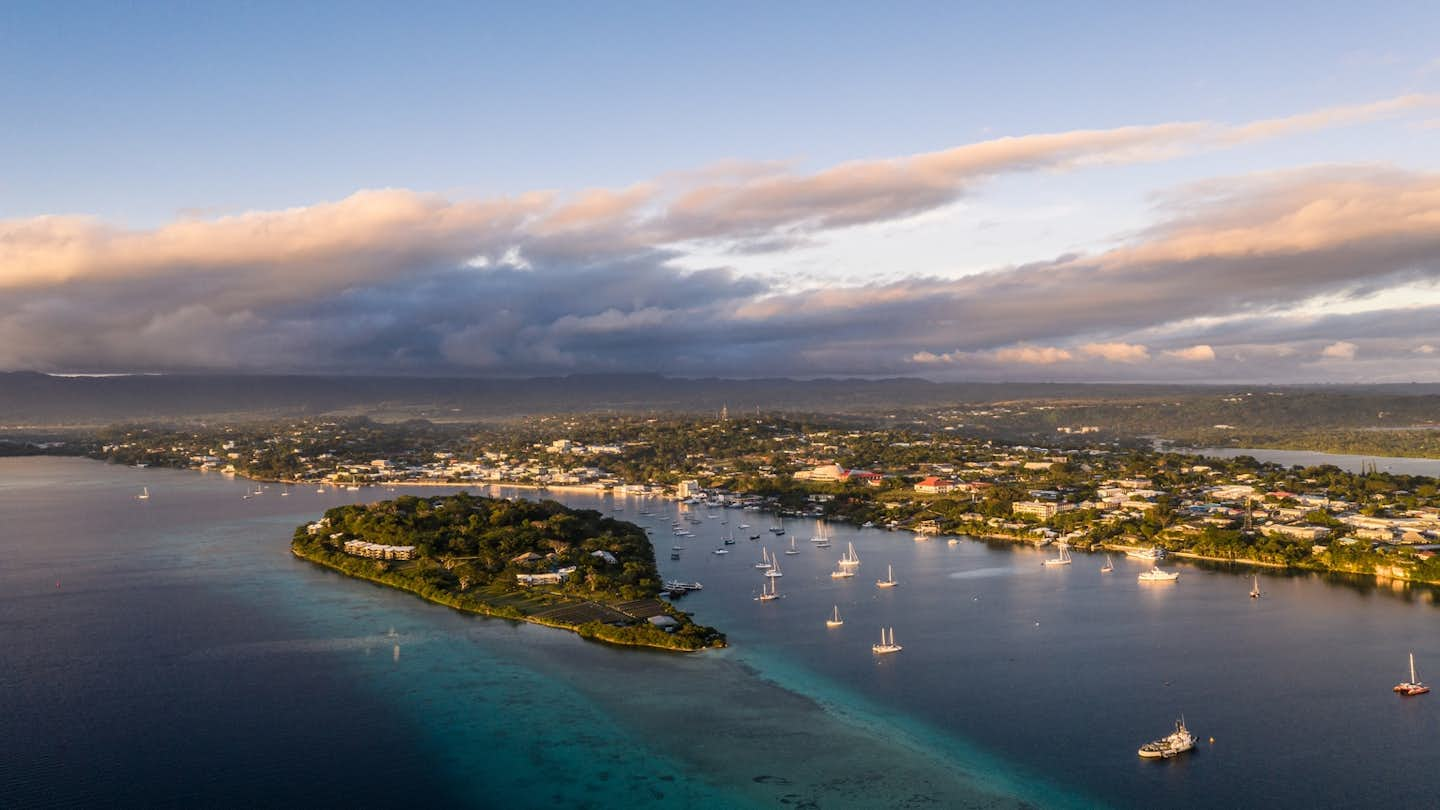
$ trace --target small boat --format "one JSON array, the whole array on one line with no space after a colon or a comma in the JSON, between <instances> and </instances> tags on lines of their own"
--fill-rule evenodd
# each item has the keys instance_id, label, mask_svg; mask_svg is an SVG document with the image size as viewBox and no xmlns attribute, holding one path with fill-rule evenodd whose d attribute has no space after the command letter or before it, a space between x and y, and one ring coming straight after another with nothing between
<instances>
[{"instance_id":1,"label":"small boat","mask_svg":"<svg viewBox=\"0 0 1440 810\"><path fill-rule=\"evenodd\" d=\"M1249 595L1251 599L1256 599L1260 598L1262 594L1258 582L1258 575L1252 575L1252 588Z\"/></svg>"},{"instance_id":2,"label":"small boat","mask_svg":"<svg viewBox=\"0 0 1440 810\"><path fill-rule=\"evenodd\" d=\"M322 494L326 492L325 488L324 487L320 487L316 489L316 493L318 494Z\"/></svg>"},{"instance_id":3,"label":"small boat","mask_svg":"<svg viewBox=\"0 0 1440 810\"><path fill-rule=\"evenodd\" d=\"M779 526L774 526L769 529L771 533L777 536L784 535L785 531L783 527Z\"/></svg>"},{"instance_id":4,"label":"small boat","mask_svg":"<svg viewBox=\"0 0 1440 810\"><path fill-rule=\"evenodd\" d=\"M677 560L681 559L679 551L672 551L670 555L670 560Z\"/></svg>"},{"instance_id":5,"label":"small boat","mask_svg":"<svg viewBox=\"0 0 1440 810\"><path fill-rule=\"evenodd\" d=\"M862 528L873 528L876 524L872 521L867 521L862 524Z\"/></svg>"},{"instance_id":6,"label":"small boat","mask_svg":"<svg viewBox=\"0 0 1440 810\"><path fill-rule=\"evenodd\" d=\"M748 524L744 523L740 523L737 528L742 529L748 529L752 527Z\"/></svg>"},{"instance_id":7,"label":"small boat","mask_svg":"<svg viewBox=\"0 0 1440 810\"><path fill-rule=\"evenodd\" d=\"M1068 546L1062 544L1059 548L1059 556L1055 558L1050 558L1042 561L1042 566L1063 566L1072 564L1072 560L1069 554Z\"/></svg>"},{"instance_id":8,"label":"small boat","mask_svg":"<svg viewBox=\"0 0 1440 810\"><path fill-rule=\"evenodd\" d=\"M826 619L826 626L829 628L835 628L843 625L844 623L838 611L838 604L834 608L832 616Z\"/></svg>"},{"instance_id":9,"label":"small boat","mask_svg":"<svg viewBox=\"0 0 1440 810\"><path fill-rule=\"evenodd\" d=\"M1167 572L1157 567L1152 567L1149 571L1143 572L1137 576L1137 581L1142 582L1174 582L1178 580L1179 576L1179 572Z\"/></svg>"},{"instance_id":10,"label":"small boat","mask_svg":"<svg viewBox=\"0 0 1440 810\"><path fill-rule=\"evenodd\" d=\"M893 576L893 566L887 564L887 578L885 579L876 581L876 586L880 588L890 588L895 587L898 583Z\"/></svg>"},{"instance_id":11,"label":"small boat","mask_svg":"<svg viewBox=\"0 0 1440 810\"><path fill-rule=\"evenodd\" d=\"M848 569L838 569L830 573L832 579L850 578L855 576L855 571Z\"/></svg>"},{"instance_id":12,"label":"small boat","mask_svg":"<svg viewBox=\"0 0 1440 810\"><path fill-rule=\"evenodd\" d=\"M759 539L760 539L761 535L757 534L753 534L755 535L750 535L749 538L751 541L755 541Z\"/></svg>"},{"instance_id":13,"label":"small boat","mask_svg":"<svg viewBox=\"0 0 1440 810\"><path fill-rule=\"evenodd\" d=\"M771 561L772 563L770 569L764 572L764 576L771 578L775 578L783 576L777 559L772 556Z\"/></svg>"},{"instance_id":14,"label":"small boat","mask_svg":"<svg viewBox=\"0 0 1440 810\"><path fill-rule=\"evenodd\" d=\"M702 590L703 586L698 582L686 582L675 580L665 582L665 589L673 593L681 593Z\"/></svg>"},{"instance_id":15,"label":"small boat","mask_svg":"<svg viewBox=\"0 0 1440 810\"><path fill-rule=\"evenodd\" d=\"M894 631L891 627L887 638L885 629L882 628L881 640L880 643L872 645L872 653L879 655L896 653L902 650L902 646L895 643L894 638Z\"/></svg>"},{"instance_id":16,"label":"small boat","mask_svg":"<svg viewBox=\"0 0 1440 810\"><path fill-rule=\"evenodd\" d=\"M840 567L845 568L857 567L861 564L858 555L855 551L852 543L847 543L847 550L842 555L838 563Z\"/></svg>"},{"instance_id":17,"label":"small boat","mask_svg":"<svg viewBox=\"0 0 1440 810\"><path fill-rule=\"evenodd\" d=\"M1428 693L1430 689L1427 685L1420 681L1416 675L1413 652L1409 654L1410 672L1410 676L1408 681L1400 683L1393 687L1393 691L1402 695L1411 696Z\"/></svg>"},{"instance_id":18,"label":"small boat","mask_svg":"<svg viewBox=\"0 0 1440 810\"><path fill-rule=\"evenodd\" d=\"M959 539L952 537L947 539L947 545L954 546L959 544Z\"/></svg>"},{"instance_id":19,"label":"small boat","mask_svg":"<svg viewBox=\"0 0 1440 810\"><path fill-rule=\"evenodd\" d=\"M799 554L798 550L795 544L795 539L792 535L790 543L790 548L783 552L787 555L795 555Z\"/></svg>"},{"instance_id":20,"label":"small boat","mask_svg":"<svg viewBox=\"0 0 1440 810\"><path fill-rule=\"evenodd\" d=\"M147 500L150 498L150 494L148 492L148 487L142 487L142 492L134 497L138 500Z\"/></svg>"},{"instance_id":21,"label":"small boat","mask_svg":"<svg viewBox=\"0 0 1440 810\"><path fill-rule=\"evenodd\" d=\"M1127 556L1138 559L1156 561L1163 559L1165 556L1165 551L1157 546L1148 549L1138 550L1130 550L1126 552Z\"/></svg>"},{"instance_id":22,"label":"small boat","mask_svg":"<svg viewBox=\"0 0 1440 810\"><path fill-rule=\"evenodd\" d=\"M1107 553L1106 558L1106 564L1100 569L1101 573L1108 573L1113 572L1114 568L1113 560Z\"/></svg>"},{"instance_id":23,"label":"small boat","mask_svg":"<svg viewBox=\"0 0 1440 810\"><path fill-rule=\"evenodd\" d=\"M769 570L773 566L773 561L768 554L768 549L762 547L762 561L754 564L755 569Z\"/></svg>"},{"instance_id":24,"label":"small boat","mask_svg":"<svg viewBox=\"0 0 1440 810\"><path fill-rule=\"evenodd\" d=\"M1182 717L1176 720L1175 731L1169 735L1141 746L1138 750L1138 755L1143 758L1170 758L1191 750L1195 747L1196 741L1195 735L1187 730Z\"/></svg>"},{"instance_id":25,"label":"small boat","mask_svg":"<svg viewBox=\"0 0 1440 810\"><path fill-rule=\"evenodd\" d=\"M728 549L723 548L718 548L712 551L712 554L717 555L725 555L729 553Z\"/></svg>"}]
</instances>

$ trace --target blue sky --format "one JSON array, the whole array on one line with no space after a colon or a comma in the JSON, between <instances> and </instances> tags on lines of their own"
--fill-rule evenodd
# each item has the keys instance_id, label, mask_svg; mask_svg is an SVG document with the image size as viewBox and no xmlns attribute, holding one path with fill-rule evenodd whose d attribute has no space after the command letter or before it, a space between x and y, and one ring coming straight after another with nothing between
<instances>
[{"instance_id":1,"label":"blue sky","mask_svg":"<svg viewBox=\"0 0 1440 810\"><path fill-rule=\"evenodd\" d=\"M668 333L642 330L669 321L711 324L710 341L784 299L811 313L820 299L783 298L836 288L872 301L870 285L887 284L886 294L1084 254L1098 268L1110 253L1195 216L1221 217L1183 190L1202 182L1249 194L1289 170L1286 201L1355 166L1406 172L1404 197L1422 215L1439 161L1440 5L1425 3L1255 8L1253 4L884 4L604 4L10 3L0 12L0 233L23 247L0 255L0 282L21 292L11 310L0 304L0 335L13 338L0 366L69 371L239 369L294 367L266 347L269 334L310 342L311 370L396 370L423 373L536 373L595 368L784 373L922 373L928 376L1234 379L1378 379L1411 373L1431 355L1368 326L1319 331L1314 325L1382 288L1412 304L1429 301L1433 257L1422 249L1376 279L1372 267L1313 279L1253 303L1242 294L1217 296L1208 319L1282 313L1310 338L1266 338L1316 362L1297 373L1237 347L1206 369L1114 362L1082 345L1145 345L1152 360L1188 334L1219 345L1191 310L1114 330L1090 323L1028 335L965 329L938 310L933 330L890 341L871 325L889 313L865 312L859 324L768 319L776 334L751 346L691 346L667 356L634 350ZM939 197L813 228L815 210L755 227L642 227L674 218L666 202L703 183L692 176L730 160L806 178L854 162L897 160L1006 138L1200 122L1219 128L1410 98L1396 108L1222 143L1146 141L1158 154L1107 153L966 175ZM250 243L235 256L175 256L155 247L177 223L214 223L243 214L298 217L366 190L393 189L462 206L547 192L568 200L588 189L623 190L640 184L663 188L601 234L540 246L533 218L502 237L473 211L440 251L417 247L435 223L406 217L395 243L366 244L362 278L333 270L355 245L308 265ZM440 319L420 301L410 311L371 302L354 314L375 331L339 343L311 310L339 295L384 296L390 284L428 282L482 265L493 277L462 279L483 306L498 276L519 268L540 286L578 277L615 286L605 308L528 307ZM593 317L618 329L607 352L578 351L561 340L539 355L515 347ZM658 308L658 286L692 284L698 270L726 279L708 294L729 304L725 312ZM104 307L129 314L60 350L48 331ZM129 275L191 294L158 302L116 299L113 279ZM304 274L306 298L236 295L233 288ZM242 349L177 352L155 342L181 341L187 323ZM997 360L1033 346L1069 351L1073 362L1024 365ZM93 251L45 281L39 272L58 243ZM1385 208L1385 178L1343 192ZM838 355L822 329L843 327L865 340ZM114 330L156 337L117 351ZM385 338L413 326L433 331L426 340ZM936 296L994 295L950 286ZM1260 345L1237 332L1234 347Z\"/></svg>"}]
</instances>

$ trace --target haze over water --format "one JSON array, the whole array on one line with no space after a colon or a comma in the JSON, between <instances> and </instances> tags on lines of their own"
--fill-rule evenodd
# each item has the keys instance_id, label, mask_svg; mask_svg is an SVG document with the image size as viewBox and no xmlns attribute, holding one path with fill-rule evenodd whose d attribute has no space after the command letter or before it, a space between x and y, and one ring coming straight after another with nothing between
<instances>
[{"instance_id":1,"label":"haze over water","mask_svg":"<svg viewBox=\"0 0 1440 810\"><path fill-rule=\"evenodd\" d=\"M675 503L553 492L554 499L650 526L663 574L705 583L682 607L730 634L731 649L687 656L604 647L555 630L467 616L294 560L287 549L292 528L336 504L395 496L381 489L347 492L298 487L243 500L251 482L186 472L130 469L71 459L0 459L0 595L0 686L8 696L0 743L0 792L17 806L457 803L468 806L1088 806L1425 805L1432 799L1428 761L1440 714L1431 697L1403 700L1390 693L1414 647L1423 677L1440 666L1432 591L1264 572L1260 601L1248 599L1249 575L1174 563L1183 574L1176 585L1139 585L1140 563L1117 560L1116 573L1100 575L1101 558L1080 553L1066 569L1040 567L1049 550L975 542L913 541L910 535L831 524L834 548L812 549L813 521L786 521L787 538L771 537L769 514L690 508L696 538L671 536ZM1164 734L1181 711L1202 742L1197 752L1168 763L1140 761L1134 748ZM780 601L758 604L760 544L779 552L793 534L800 554L781 557ZM847 541L854 541L863 565L851 580L828 577ZM882 626L894 626L904 652L877 660L868 649ZM901 585L885 592L873 586L889 562ZM740 538L725 557L710 554L728 530ZM837 603L846 625L827 630L823 619Z\"/></svg>"}]
</instances>

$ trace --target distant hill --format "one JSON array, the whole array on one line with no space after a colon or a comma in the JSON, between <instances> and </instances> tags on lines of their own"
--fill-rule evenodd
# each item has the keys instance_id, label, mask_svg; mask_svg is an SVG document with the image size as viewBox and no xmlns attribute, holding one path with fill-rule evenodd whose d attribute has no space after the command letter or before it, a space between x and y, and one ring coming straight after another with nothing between
<instances>
[{"instance_id":1,"label":"distant hill","mask_svg":"<svg viewBox=\"0 0 1440 810\"><path fill-rule=\"evenodd\" d=\"M103 377L59 377L31 372L0 373L0 427L89 425L128 421L155 421L206 417L261 418L344 413L451 420L498 418L556 412L715 412L725 406L734 415L757 409L829 413L877 413L887 410L1015 400L1103 400L1178 397L1235 389L1261 389L1265 386L1207 386L1035 383L938 383L916 378L868 379L682 379L651 375L583 375L519 379L253 375L175 375ZM1403 396L1440 393L1440 385L1399 385L1395 386L1328 386L1309 390Z\"/></svg>"}]
</instances>

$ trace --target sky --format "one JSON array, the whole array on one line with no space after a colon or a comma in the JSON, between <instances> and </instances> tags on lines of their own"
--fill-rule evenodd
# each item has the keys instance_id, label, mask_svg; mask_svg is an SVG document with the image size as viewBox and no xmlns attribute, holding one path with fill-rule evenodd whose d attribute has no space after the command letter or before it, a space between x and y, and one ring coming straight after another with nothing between
<instances>
[{"instance_id":1,"label":"sky","mask_svg":"<svg viewBox=\"0 0 1440 810\"><path fill-rule=\"evenodd\" d=\"M1440 5L1430 2L1255 7L1248 3L1027 4L659 3L11 3L0 4L0 369L60 373L249 372L508 376L647 371L682 376L920 376L938 380L1273 382L1440 381L1440 28Z\"/></svg>"}]
</instances>

